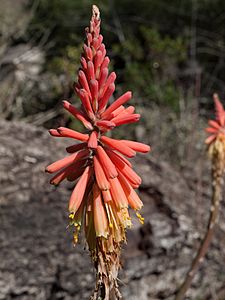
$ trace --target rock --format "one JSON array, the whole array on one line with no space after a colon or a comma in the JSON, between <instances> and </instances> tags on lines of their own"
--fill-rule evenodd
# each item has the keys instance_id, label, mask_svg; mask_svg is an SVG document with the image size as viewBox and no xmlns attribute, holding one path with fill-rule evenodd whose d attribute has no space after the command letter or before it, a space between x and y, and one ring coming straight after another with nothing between
<instances>
[{"instance_id":1,"label":"rock","mask_svg":"<svg viewBox=\"0 0 225 300\"><path fill-rule=\"evenodd\" d=\"M69 141L51 138L46 130L22 123L0 121L0 243L1 247L0 258L0 299L5 300L18 299L23 300L88 299L94 287L94 270L89 259L88 251L83 249L84 245L73 247L71 231L67 228L67 206L72 186L68 183L63 184L57 189L49 185L49 176L43 172L46 165L65 155L65 147ZM125 300L140 300L173 299L175 291L183 279L188 267L195 252L207 222L210 192L208 176L205 180L204 195L199 205L195 201L197 180L194 173L183 174L175 170L165 162L159 161L151 155L145 156L138 156L135 160L134 166L144 180L140 190L141 197L145 203L142 213L145 218L145 225L141 226L134 216L133 228L127 232L128 243L123 246L122 259L123 268L120 273L121 290ZM224 253L224 219L221 218L217 231L209 252L198 273L188 294L189 299L214 299L213 294L221 295L220 299L224 299L224 281L225 267L222 262Z\"/></svg>"}]
</instances>

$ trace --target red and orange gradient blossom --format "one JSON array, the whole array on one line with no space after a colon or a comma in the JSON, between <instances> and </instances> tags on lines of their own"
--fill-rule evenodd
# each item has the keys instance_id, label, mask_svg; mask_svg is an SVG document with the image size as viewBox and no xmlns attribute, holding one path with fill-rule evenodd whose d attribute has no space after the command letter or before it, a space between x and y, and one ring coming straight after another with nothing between
<instances>
[{"instance_id":1,"label":"red and orange gradient blossom","mask_svg":"<svg viewBox=\"0 0 225 300\"><path fill-rule=\"evenodd\" d=\"M100 15L97 7L93 5L93 13L89 28L86 28L86 40L81 58L81 67L78 73L78 82L74 84L74 90L81 102L81 106L79 110L67 101L63 101L64 108L82 123L86 129L85 134L63 127L49 131L52 136L70 138L81 142L65 148L70 155L49 165L45 170L49 173L56 173L51 180L52 184L57 185L65 179L77 182L69 200L70 224L74 226L74 241L77 242L80 230L84 230L87 242L91 251L98 252L98 248L104 253L113 251L125 239L125 229L131 226L131 220L128 210L128 206L136 211L141 222L143 219L138 212L143 204L135 190L141 183L141 179L133 169L132 165L128 159L135 156L137 152L146 153L150 151L150 146L138 142L114 139L106 136L109 131L124 124L137 122L141 116L135 112L134 106L123 106L131 99L132 94L129 90L109 105L109 100L114 93L116 76L115 72L108 73L110 60L106 53L103 37L100 33Z\"/></svg>"},{"instance_id":2,"label":"red and orange gradient blossom","mask_svg":"<svg viewBox=\"0 0 225 300\"><path fill-rule=\"evenodd\" d=\"M206 132L210 134L210 136L206 139L205 143L209 145L210 145L217 140L220 140L225 142L225 111L222 104L219 99L218 95L216 94L213 95L216 113L216 119L214 120L209 120L208 124L209 124L210 127L206 128Z\"/></svg>"}]
</instances>

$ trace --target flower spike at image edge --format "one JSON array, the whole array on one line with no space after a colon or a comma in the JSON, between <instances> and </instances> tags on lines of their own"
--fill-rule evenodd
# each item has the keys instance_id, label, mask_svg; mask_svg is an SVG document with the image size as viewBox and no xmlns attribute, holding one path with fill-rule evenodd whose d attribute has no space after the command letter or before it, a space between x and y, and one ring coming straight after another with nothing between
<instances>
[{"instance_id":1,"label":"flower spike at image edge","mask_svg":"<svg viewBox=\"0 0 225 300\"><path fill-rule=\"evenodd\" d=\"M209 247L211 241L215 230L216 223L217 225L220 206L222 195L223 177L225 169L225 112L222 104L217 94L214 94L214 99L216 114L215 120L209 120L209 126L205 131L210 134L205 142L207 145L207 151L212 164L211 180L212 186L212 197L211 201L210 214L206 232L204 237L201 243L198 251L195 257L183 283L178 291L175 300L180 300L184 299L187 291L191 285L192 281L197 270L200 264L203 260Z\"/></svg>"}]
</instances>

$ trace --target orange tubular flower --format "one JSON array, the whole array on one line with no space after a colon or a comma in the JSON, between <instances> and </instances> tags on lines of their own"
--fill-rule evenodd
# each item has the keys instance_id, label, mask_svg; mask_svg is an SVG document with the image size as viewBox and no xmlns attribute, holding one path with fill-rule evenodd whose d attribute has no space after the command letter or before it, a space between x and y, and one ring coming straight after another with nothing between
<instances>
[{"instance_id":1,"label":"orange tubular flower","mask_svg":"<svg viewBox=\"0 0 225 300\"><path fill-rule=\"evenodd\" d=\"M93 5L93 13L90 23L90 27L86 29L86 38L81 59L81 67L78 73L78 82L74 84L74 89L81 102L81 106L79 110L66 100L62 101L64 108L82 123L87 130L84 134L64 127L49 130L50 134L55 137L64 137L78 140L80 143L72 145L66 148L69 155L62 159L53 163L46 168L47 173L57 173L51 180L52 184L57 185L65 179L72 181L77 181L69 202L70 223L74 228L74 242L78 241L79 233L82 228L97 270L97 280L96 291L92 299L97 299L98 295L108 300L112 292L119 300L120 296L117 286L117 274L119 267L120 244L126 240L125 230L132 225L128 210L128 206L134 209L141 222L143 222L141 215L137 212L143 205L135 190L141 183L141 179L134 171L128 158L135 156L136 152L145 153L150 152L150 147L144 144L127 140L118 140L104 136L108 131L123 124L138 122L140 114L135 114L133 105L126 108L124 105L131 99L132 95L130 91L122 95L110 105L109 100L114 92L116 75L113 71L110 75L108 67L110 60L106 55L106 50L103 41L103 37L100 33L100 14L97 7Z\"/></svg>"},{"instance_id":2,"label":"orange tubular flower","mask_svg":"<svg viewBox=\"0 0 225 300\"><path fill-rule=\"evenodd\" d=\"M214 120L209 120L208 124L209 124L210 127L206 128L206 132L210 133L210 136L206 139L205 143L209 145L213 143L216 139L221 140L225 140L225 112L222 103L221 103L217 94L214 94L214 100L216 112L216 119Z\"/></svg>"}]
</instances>

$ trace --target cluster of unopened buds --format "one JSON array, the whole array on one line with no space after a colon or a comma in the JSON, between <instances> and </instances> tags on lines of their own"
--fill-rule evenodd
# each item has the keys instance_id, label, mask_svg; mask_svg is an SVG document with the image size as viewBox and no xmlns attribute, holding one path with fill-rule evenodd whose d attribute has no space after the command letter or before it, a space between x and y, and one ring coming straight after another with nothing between
<instances>
[{"instance_id":1,"label":"cluster of unopened buds","mask_svg":"<svg viewBox=\"0 0 225 300\"><path fill-rule=\"evenodd\" d=\"M132 97L131 91L127 92L109 105L109 101L115 90L115 83L116 75L114 71L109 74L109 64L110 60L106 53L103 37L100 33L100 15L97 7L93 5L93 12L90 27L86 29L86 38L81 59L81 67L78 73L78 82L74 85L74 89L81 102L81 106L79 110L67 101L63 101L64 108L82 123L86 129L86 133L82 133L63 127L50 130L50 134L55 137L64 137L74 139L81 142L65 148L70 155L53 163L46 168L47 173L57 173L51 180L52 184L57 185L65 179L72 181L77 181L69 202L70 224L74 226L74 241L77 242L82 227L93 259L98 265L97 270L100 284L105 285L105 294L109 293L109 285L116 280L117 272L113 275L112 269L118 270L119 264L120 243L126 240L125 231L131 224L131 219L128 210L128 206L135 210L141 222L144 220L138 212L143 204L135 190L141 183L141 179L133 169L132 165L128 159L136 155L136 152L147 153L151 148L147 145L129 140L118 140L105 136L109 131L118 126L129 123L137 122L141 118L139 114L134 113L135 109L133 106L124 106Z\"/></svg>"},{"instance_id":2,"label":"cluster of unopened buds","mask_svg":"<svg viewBox=\"0 0 225 300\"><path fill-rule=\"evenodd\" d=\"M218 147L222 147L223 153L225 149L225 112L222 104L217 94L214 94L214 100L216 112L216 119L214 120L209 120L208 125L209 123L209 127L207 129L206 127L206 132L210 134L210 136L206 139L205 143L209 145L209 150L211 146L214 146L219 143L221 145Z\"/></svg>"}]
</instances>

